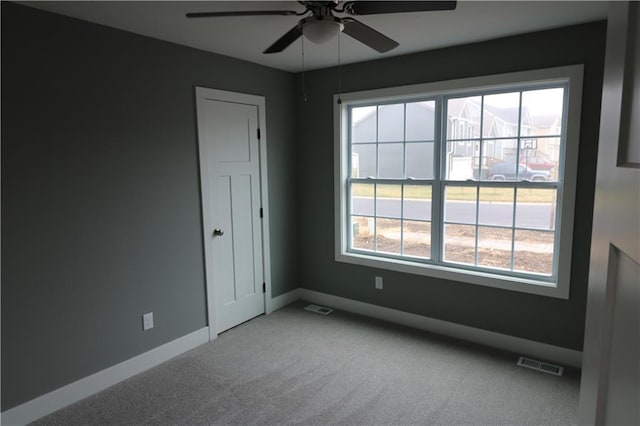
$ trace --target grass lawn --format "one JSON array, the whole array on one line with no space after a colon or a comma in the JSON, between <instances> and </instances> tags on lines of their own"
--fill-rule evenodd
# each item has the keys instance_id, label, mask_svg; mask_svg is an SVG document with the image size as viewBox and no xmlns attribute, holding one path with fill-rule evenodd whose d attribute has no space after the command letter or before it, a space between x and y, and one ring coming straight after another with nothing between
<instances>
[{"instance_id":1,"label":"grass lawn","mask_svg":"<svg viewBox=\"0 0 640 426\"><path fill-rule=\"evenodd\" d=\"M524 189L522 188L518 190L518 197L517 201L521 203L552 203L556 195L556 191L552 189ZM480 197L481 201L506 202L513 202L513 190L508 188L480 188ZM446 191L446 199L453 201L476 201L476 189L472 187L453 186L449 186ZM404 198L430 200L432 196L432 190L431 186L418 185L404 185ZM402 185L379 184L377 187L377 196L384 198L396 198L400 199L402 195ZM353 196L368 197L374 197L374 184L353 184L352 189Z\"/></svg>"}]
</instances>

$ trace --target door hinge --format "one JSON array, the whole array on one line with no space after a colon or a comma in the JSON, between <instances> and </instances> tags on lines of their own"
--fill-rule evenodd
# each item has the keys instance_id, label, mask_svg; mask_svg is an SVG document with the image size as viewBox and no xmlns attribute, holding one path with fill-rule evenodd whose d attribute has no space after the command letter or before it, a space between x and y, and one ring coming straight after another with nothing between
<instances>
[{"instance_id":1,"label":"door hinge","mask_svg":"<svg viewBox=\"0 0 640 426\"><path fill-rule=\"evenodd\" d=\"M263 218L263 208L261 207L259 211L260 218Z\"/></svg>"},{"instance_id":2,"label":"door hinge","mask_svg":"<svg viewBox=\"0 0 640 426\"><path fill-rule=\"evenodd\" d=\"M263 282L263 293L266 293L266 283Z\"/></svg>"},{"instance_id":3,"label":"door hinge","mask_svg":"<svg viewBox=\"0 0 640 426\"><path fill-rule=\"evenodd\" d=\"M258 128L257 131L257 137L260 141L261 138L261 135L260 128Z\"/></svg>"}]
</instances>

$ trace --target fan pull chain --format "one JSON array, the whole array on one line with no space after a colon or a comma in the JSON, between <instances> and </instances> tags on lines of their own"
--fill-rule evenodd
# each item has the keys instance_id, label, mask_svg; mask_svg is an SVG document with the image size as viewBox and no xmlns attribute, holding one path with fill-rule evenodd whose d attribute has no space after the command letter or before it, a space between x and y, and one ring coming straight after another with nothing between
<instances>
[{"instance_id":1,"label":"fan pull chain","mask_svg":"<svg viewBox=\"0 0 640 426\"><path fill-rule=\"evenodd\" d=\"M302 55L301 54L302 60L302 84L303 98L304 102L307 102L308 98L307 97L306 89L305 72L305 67L304 46L304 37L301 37L301 41Z\"/></svg>"},{"instance_id":2,"label":"fan pull chain","mask_svg":"<svg viewBox=\"0 0 640 426\"><path fill-rule=\"evenodd\" d=\"M338 70L337 68L338 76L338 95L337 104L341 104L342 103L341 96L341 46L340 42L341 38L341 32L339 32L337 37L338 41Z\"/></svg>"}]
</instances>

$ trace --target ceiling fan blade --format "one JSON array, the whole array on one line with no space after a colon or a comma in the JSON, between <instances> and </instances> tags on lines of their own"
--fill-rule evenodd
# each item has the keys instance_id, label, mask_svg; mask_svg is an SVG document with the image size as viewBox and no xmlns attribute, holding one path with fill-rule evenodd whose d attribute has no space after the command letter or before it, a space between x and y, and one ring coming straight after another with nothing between
<instances>
[{"instance_id":1,"label":"ceiling fan blade","mask_svg":"<svg viewBox=\"0 0 640 426\"><path fill-rule=\"evenodd\" d=\"M372 28L362 23L351 18L343 18L342 23L343 21L344 27L343 32L375 50L381 53L391 50L399 45L397 42L384 35Z\"/></svg>"},{"instance_id":2,"label":"ceiling fan blade","mask_svg":"<svg viewBox=\"0 0 640 426\"><path fill-rule=\"evenodd\" d=\"M455 10L457 1L346 1L343 7L344 12L353 15L361 15L382 14L393 13L416 12L428 11L449 10Z\"/></svg>"},{"instance_id":3,"label":"ceiling fan blade","mask_svg":"<svg viewBox=\"0 0 640 426\"><path fill-rule=\"evenodd\" d=\"M277 53L282 51L299 38L302 34L300 27L296 25L268 48L262 53L266 54L271 53Z\"/></svg>"},{"instance_id":4,"label":"ceiling fan blade","mask_svg":"<svg viewBox=\"0 0 640 426\"><path fill-rule=\"evenodd\" d=\"M284 16L299 15L299 13L294 11L283 11L265 10L263 11L244 11L212 12L201 12L187 13L186 16L188 18L197 18L220 17L247 16L266 16L273 15Z\"/></svg>"}]
</instances>

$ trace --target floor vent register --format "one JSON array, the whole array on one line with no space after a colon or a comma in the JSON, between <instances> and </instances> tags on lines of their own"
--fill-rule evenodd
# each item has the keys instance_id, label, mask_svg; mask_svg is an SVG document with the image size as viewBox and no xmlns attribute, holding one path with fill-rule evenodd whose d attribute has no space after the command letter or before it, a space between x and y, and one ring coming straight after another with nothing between
<instances>
[{"instance_id":1,"label":"floor vent register","mask_svg":"<svg viewBox=\"0 0 640 426\"><path fill-rule=\"evenodd\" d=\"M523 367L558 376L563 376L563 367L556 365L548 363L525 357L521 356L518 361L516 365Z\"/></svg>"},{"instance_id":2,"label":"floor vent register","mask_svg":"<svg viewBox=\"0 0 640 426\"><path fill-rule=\"evenodd\" d=\"M306 310L324 315L327 315L334 311L333 310L333 309L325 307L312 304L311 304L303 308Z\"/></svg>"}]
</instances>

